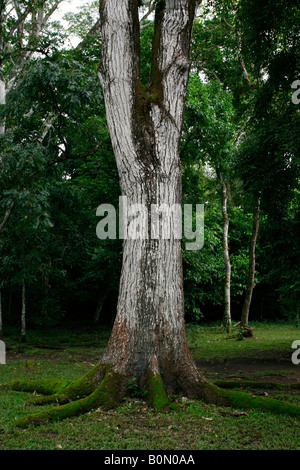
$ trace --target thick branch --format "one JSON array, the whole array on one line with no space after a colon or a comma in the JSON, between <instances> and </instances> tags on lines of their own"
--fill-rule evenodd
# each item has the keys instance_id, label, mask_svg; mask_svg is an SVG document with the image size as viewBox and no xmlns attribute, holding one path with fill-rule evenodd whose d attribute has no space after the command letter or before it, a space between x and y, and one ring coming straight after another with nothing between
<instances>
[{"instance_id":1,"label":"thick branch","mask_svg":"<svg viewBox=\"0 0 300 470\"><path fill-rule=\"evenodd\" d=\"M151 0L148 6L148 8L146 12L142 17L140 20L140 28L142 29L148 26L152 22L148 23L145 23L144 25L145 20L155 11L156 2L155 0Z\"/></svg>"},{"instance_id":2,"label":"thick branch","mask_svg":"<svg viewBox=\"0 0 300 470\"><path fill-rule=\"evenodd\" d=\"M107 120L115 156L120 173L127 171L133 173L137 171L136 167L137 157L132 129L132 122L135 108L136 96L136 85L139 79L140 58L138 4L138 0L128 0L120 2L116 0L102 0L100 4L101 34L102 42L101 62L98 71L104 94Z\"/></svg>"},{"instance_id":3,"label":"thick branch","mask_svg":"<svg viewBox=\"0 0 300 470\"><path fill-rule=\"evenodd\" d=\"M78 50L83 50L85 47L90 38L100 35L101 31L101 22L99 18L89 31L84 39L77 45L75 49Z\"/></svg>"},{"instance_id":4,"label":"thick branch","mask_svg":"<svg viewBox=\"0 0 300 470\"><path fill-rule=\"evenodd\" d=\"M18 18L17 20L12 26L10 30L7 35L7 39L11 37L14 33L20 26L25 20L32 10L32 5L28 5L27 7L22 14L20 13L19 9L15 6Z\"/></svg>"},{"instance_id":5,"label":"thick branch","mask_svg":"<svg viewBox=\"0 0 300 470\"><path fill-rule=\"evenodd\" d=\"M187 84L189 72L189 63L190 43L195 13L196 2L191 0L165 0L158 3L156 8L155 19L154 40L152 54L152 73L151 77L153 85L157 88L163 85L163 90L164 106L168 107L174 119L176 114L181 112L185 101L185 92ZM180 87L183 94L178 92L178 79L180 79ZM178 96L173 94L175 89ZM181 109L177 109L179 104Z\"/></svg>"}]
</instances>

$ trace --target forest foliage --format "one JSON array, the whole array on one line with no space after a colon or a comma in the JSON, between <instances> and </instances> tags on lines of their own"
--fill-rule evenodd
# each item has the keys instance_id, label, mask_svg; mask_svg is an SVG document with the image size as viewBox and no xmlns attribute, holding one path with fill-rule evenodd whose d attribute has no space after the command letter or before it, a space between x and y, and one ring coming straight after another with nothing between
<instances>
[{"instance_id":1,"label":"forest foliage","mask_svg":"<svg viewBox=\"0 0 300 470\"><path fill-rule=\"evenodd\" d=\"M1 8L0 51L0 77L5 96L0 105L0 279L3 332L6 324L17 325L25 306L27 323L45 325L50 319L59 322L64 320L111 323L114 317L118 293L122 246L121 240L99 240L96 235L96 208L106 202L117 208L120 194L117 170L106 121L104 101L97 73L101 48L97 2L93 2L66 16L67 26L52 19L51 10L60 3L52 0L34 1L18 0L19 11L11 12L13 2L6 0ZM224 265L222 241L222 191L219 174L228 187L229 247L231 266L232 317L239 322L247 282L249 247L256 198L261 198L260 226L256 249L255 287L252 300L250 318L299 320L299 235L300 231L299 188L299 103L293 99L293 85L299 76L299 7L296 1L267 0L262 8L259 0L221 1L215 0L202 3L195 21L191 51L191 69L181 146L183 204L205 204L205 240L202 250L183 252L186 321L191 322L222 320L224 297ZM142 82L146 85L149 80L149 54L153 33L150 15L142 23L141 34ZM74 35L80 40L75 47L67 40ZM22 299L22 285L27 287Z\"/></svg>"}]
</instances>

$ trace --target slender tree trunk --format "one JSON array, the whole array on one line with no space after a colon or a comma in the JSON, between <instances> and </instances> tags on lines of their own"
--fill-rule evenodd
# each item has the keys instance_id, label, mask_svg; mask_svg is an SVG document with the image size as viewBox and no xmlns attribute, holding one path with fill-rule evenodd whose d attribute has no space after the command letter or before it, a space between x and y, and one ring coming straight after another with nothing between
<instances>
[{"instance_id":1,"label":"slender tree trunk","mask_svg":"<svg viewBox=\"0 0 300 470\"><path fill-rule=\"evenodd\" d=\"M47 274L45 274L45 276L43 280L43 291L42 308L42 315L45 317L49 316L48 315L48 310L49 292L49 279Z\"/></svg>"},{"instance_id":2,"label":"slender tree trunk","mask_svg":"<svg viewBox=\"0 0 300 470\"><path fill-rule=\"evenodd\" d=\"M6 103L6 86L4 78L0 78L0 105L5 105ZM0 122L0 135L4 135L5 131L5 120L4 120Z\"/></svg>"},{"instance_id":3,"label":"slender tree trunk","mask_svg":"<svg viewBox=\"0 0 300 470\"><path fill-rule=\"evenodd\" d=\"M21 341L22 343L26 342L26 296L25 281L23 278L22 285L22 304L21 323Z\"/></svg>"},{"instance_id":4,"label":"slender tree trunk","mask_svg":"<svg viewBox=\"0 0 300 470\"><path fill-rule=\"evenodd\" d=\"M0 340L2 339L3 335L3 325L2 308L2 290L0 287Z\"/></svg>"},{"instance_id":5,"label":"slender tree trunk","mask_svg":"<svg viewBox=\"0 0 300 470\"><path fill-rule=\"evenodd\" d=\"M101 313L104 303L107 297L107 293L101 293L100 297L98 301L94 316L94 322L97 323L98 323Z\"/></svg>"},{"instance_id":6,"label":"slender tree trunk","mask_svg":"<svg viewBox=\"0 0 300 470\"><path fill-rule=\"evenodd\" d=\"M228 239L229 223L229 219L227 209L227 205L228 197L227 188L225 183L223 180L222 185L222 203L223 225L223 254L225 266L224 292L224 314L223 323L225 328L228 333L231 329L231 266L229 252Z\"/></svg>"},{"instance_id":7,"label":"slender tree trunk","mask_svg":"<svg viewBox=\"0 0 300 470\"><path fill-rule=\"evenodd\" d=\"M4 228L9 218L16 202L12 201L6 211L1 222L0 223L0 233ZM0 77L0 105L5 105L6 103L6 85L5 81L3 77ZM4 120L0 122L0 135L4 135L6 130L6 125L5 118ZM0 74L2 75L1 72L0 70Z\"/></svg>"},{"instance_id":8,"label":"slender tree trunk","mask_svg":"<svg viewBox=\"0 0 300 470\"><path fill-rule=\"evenodd\" d=\"M252 233L250 242L249 255L249 266L248 277L244 302L242 310L241 321L241 327L244 329L248 327L249 314L252 297L254 285L255 269L255 257L256 245L259 227L260 211L260 198L258 198L257 204L253 214L253 220Z\"/></svg>"}]
</instances>

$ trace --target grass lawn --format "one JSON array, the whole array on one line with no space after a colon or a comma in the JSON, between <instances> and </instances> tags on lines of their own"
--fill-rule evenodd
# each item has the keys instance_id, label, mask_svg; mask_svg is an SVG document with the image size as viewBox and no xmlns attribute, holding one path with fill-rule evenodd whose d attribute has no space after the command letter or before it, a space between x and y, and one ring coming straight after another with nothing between
<instances>
[{"instance_id":1,"label":"grass lawn","mask_svg":"<svg viewBox=\"0 0 300 470\"><path fill-rule=\"evenodd\" d=\"M221 326L205 326L201 327L192 325L187 325L187 335L190 348L193 353L194 358L205 359L250 359L261 358L265 360L270 359L280 361L291 357L292 352L291 345L294 340L300 339L300 328L290 324L283 324L253 323L253 337L248 340L237 341L237 333L234 328L232 335L228 335Z\"/></svg>"},{"instance_id":2,"label":"grass lawn","mask_svg":"<svg viewBox=\"0 0 300 470\"><path fill-rule=\"evenodd\" d=\"M117 409L104 412L100 407L87 414L60 422L24 429L15 429L10 425L16 419L35 411L35 407L25 404L31 394L11 391L0 391L0 450L192 450L300 450L300 424L298 419L254 410L236 410L193 401L181 402L178 411L157 414L150 410L142 400L128 399ZM262 388L249 393L264 394L300 405L300 391L275 389L266 391L263 386L263 382L290 383L300 382L300 367L291 363L292 342L300 338L300 329L290 325L280 325L254 324L254 338L238 341L235 335L228 336L219 326L187 326L187 334L191 351L197 363L212 380L229 378L238 382L242 379L261 381ZM8 348L6 365L0 365L0 384L19 378L35 379L56 377L71 380L87 372L98 360L109 336L109 330L101 328L90 330L62 329L55 328L44 331L32 330L28 332L28 341L21 353L14 331L4 338Z\"/></svg>"}]
</instances>

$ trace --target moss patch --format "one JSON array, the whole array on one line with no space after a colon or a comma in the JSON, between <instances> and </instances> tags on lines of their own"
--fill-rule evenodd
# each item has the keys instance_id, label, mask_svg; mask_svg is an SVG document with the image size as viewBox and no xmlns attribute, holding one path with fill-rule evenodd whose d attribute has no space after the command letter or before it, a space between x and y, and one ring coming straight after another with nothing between
<instances>
[{"instance_id":1,"label":"moss patch","mask_svg":"<svg viewBox=\"0 0 300 470\"><path fill-rule=\"evenodd\" d=\"M162 380L160 375L149 372L148 375L146 384L147 394L147 401L149 405L156 410L159 411L169 410L171 408L171 404L167 396Z\"/></svg>"},{"instance_id":2,"label":"moss patch","mask_svg":"<svg viewBox=\"0 0 300 470\"><path fill-rule=\"evenodd\" d=\"M39 425L45 423L58 421L85 413L98 406L102 407L106 410L116 406L120 403L121 397L122 383L124 380L123 376L111 370L106 372L106 375L99 385L92 393L85 397L38 413L35 413L17 420L14 424L17 427L25 428L31 425Z\"/></svg>"},{"instance_id":3,"label":"moss patch","mask_svg":"<svg viewBox=\"0 0 300 470\"><path fill-rule=\"evenodd\" d=\"M269 411L275 414L281 414L300 418L300 406L278 400L266 397L260 397L243 392L228 390L220 389L220 395L228 400L228 405L240 408L247 408L258 409L264 411Z\"/></svg>"},{"instance_id":4,"label":"moss patch","mask_svg":"<svg viewBox=\"0 0 300 470\"><path fill-rule=\"evenodd\" d=\"M1 384L0 389L9 389L17 391L30 392L34 393L34 392L43 394L44 395L51 395L57 393L67 386L69 382L61 379L54 379L39 380L25 380L21 379L15 380L7 384Z\"/></svg>"},{"instance_id":5,"label":"moss patch","mask_svg":"<svg viewBox=\"0 0 300 470\"><path fill-rule=\"evenodd\" d=\"M279 390L300 389L300 384L299 382L287 384L282 384L274 382L264 382L244 380L238 380L240 381L232 380L216 380L212 382L217 386L221 388L230 389L235 388L262 389L275 390L275 389Z\"/></svg>"}]
</instances>

